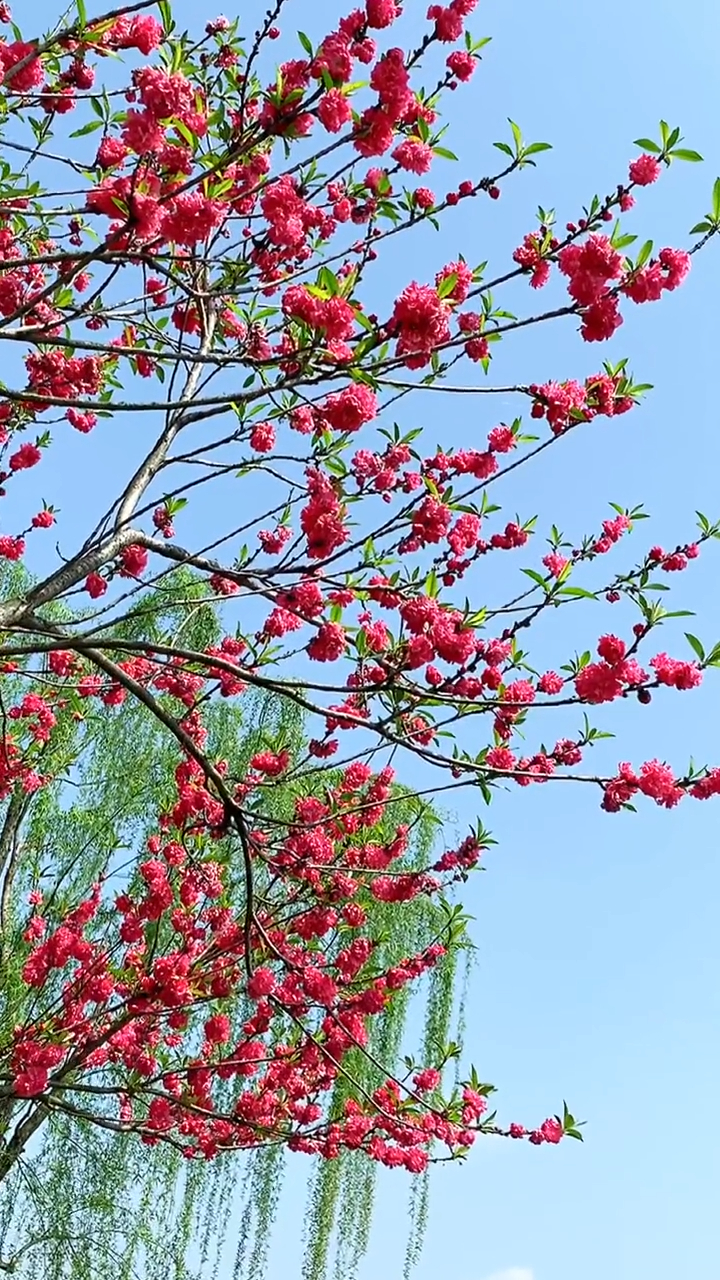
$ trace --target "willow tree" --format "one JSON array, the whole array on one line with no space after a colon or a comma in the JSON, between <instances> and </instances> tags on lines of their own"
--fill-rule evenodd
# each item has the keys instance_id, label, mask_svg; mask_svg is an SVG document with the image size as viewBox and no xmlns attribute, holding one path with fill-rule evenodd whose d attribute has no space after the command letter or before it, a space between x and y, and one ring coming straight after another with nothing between
<instances>
[{"instance_id":1,"label":"willow tree","mask_svg":"<svg viewBox=\"0 0 720 1280\"><path fill-rule=\"evenodd\" d=\"M690 249L635 243L620 221L670 164L700 159L664 121L607 196L591 198L562 229L546 209L504 262L472 266L476 248L428 238L472 199L491 217L500 193L547 148L512 125L508 139L483 145L485 169L437 196L424 177L452 159L440 116L448 93L473 79L487 41L466 30L477 0L451 0L416 20L394 0L369 0L317 37L280 31L289 0L277 0L254 27L223 17L186 33L166 0L143 0L97 16L82 1L39 36L10 25L0 51L3 156L0 162L0 338L7 343L0 406L5 522L0 558L34 578L9 577L1 603L4 995L0 1044L1 1178L12 1248L25 1249L10 1208L36 1158L35 1188L52 1186L68 1207L87 1158L109 1168L97 1200L110 1205L147 1148L165 1164L166 1205L176 1204L176 1266L201 1206L212 1224L232 1184L199 1168L248 1161L256 1243L240 1240L239 1271L259 1272L283 1154L325 1161L313 1191L316 1214L306 1271L322 1273L336 1214L344 1240L366 1239L374 1163L424 1177L433 1160L461 1158L486 1132L552 1145L579 1132L568 1110L529 1128L488 1115L489 1087L474 1070L454 1072L450 993L463 909L443 905L478 863L488 838L480 825L449 849L434 832L425 797L462 787L484 805L497 787L573 780L590 785L610 813L643 796L667 807L720 792L720 769L609 762L586 708L698 686L720 655L692 636L690 657L652 651L657 627L673 619L661 591L720 531L705 515L673 545L621 560L640 509L593 510L588 531L562 535L559 514L537 551L535 518L501 515L501 482L602 418L609 433L645 391L622 359L585 378L504 385L502 344L542 323L576 324L583 342L602 343L619 330L625 309L671 295L720 228L720 180ZM80 1198L85 1243L30 1237L21 1265L92 1267L92 1204ZM613 602L619 630L568 654L563 621L583 599ZM434 441L441 398L476 397L479 440L461 448L447 409L440 446L428 442L411 406L424 403ZM411 989L429 980L427 1031L418 1061L403 1062L401 1031ZM128 1251L147 1270L168 1264L141 1211ZM554 670L536 665L528 648L533 625L560 621ZM418 276L387 293L399 235L417 247ZM555 296L512 315L501 292L526 282ZM64 490L61 512L32 488L43 473ZM508 423L493 419L499 391L519 409ZM576 770L596 744L602 761L593 774ZM63 548L47 545L57 523Z\"/></svg>"}]
</instances>

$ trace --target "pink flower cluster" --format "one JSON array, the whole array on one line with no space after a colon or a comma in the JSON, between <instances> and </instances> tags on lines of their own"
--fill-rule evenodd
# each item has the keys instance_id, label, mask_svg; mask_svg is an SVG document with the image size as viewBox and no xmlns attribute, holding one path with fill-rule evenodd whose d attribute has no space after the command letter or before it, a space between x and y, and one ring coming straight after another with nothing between
<instances>
[{"instance_id":1,"label":"pink flower cluster","mask_svg":"<svg viewBox=\"0 0 720 1280\"><path fill-rule=\"evenodd\" d=\"M633 657L628 657L625 641L612 635L605 635L598 641L597 650L602 662L589 664L579 671L574 680L576 693L582 701L593 704L608 702L625 695L629 689L642 689L651 679ZM697 664L673 659L662 653L651 659L649 664L655 671L658 683L687 690L700 684L703 675ZM639 623L639 631L642 636L643 628Z\"/></svg>"},{"instance_id":2,"label":"pink flower cluster","mask_svg":"<svg viewBox=\"0 0 720 1280\"><path fill-rule=\"evenodd\" d=\"M602 341L608 339L622 323L617 296L609 290L610 284L622 276L624 264L622 256L613 247L608 237L593 233L582 245L572 244L563 249L558 256L558 264L562 273L569 278L568 293L583 309L581 332L585 341Z\"/></svg>"},{"instance_id":3,"label":"pink flower cluster","mask_svg":"<svg viewBox=\"0 0 720 1280\"><path fill-rule=\"evenodd\" d=\"M621 393L622 379L618 376L612 377L606 373L599 373L586 379L584 384L571 380L562 383L550 382L541 385L531 384L528 390L534 401L531 411L532 418L546 418L554 434L560 434L569 427L579 422L589 421L598 416L613 416L629 411L634 405L632 398Z\"/></svg>"},{"instance_id":4,"label":"pink flower cluster","mask_svg":"<svg viewBox=\"0 0 720 1280\"><path fill-rule=\"evenodd\" d=\"M690 270L690 257L685 251L668 248L662 249L657 259L638 269L628 271L623 258L606 236L592 233L582 245L570 244L558 254L558 264L561 271L569 278L568 293L582 308L581 334L586 341L602 341L608 339L622 323L619 307L618 291L624 293L634 301L640 303L659 299L664 291L677 289Z\"/></svg>"},{"instance_id":5,"label":"pink flower cluster","mask_svg":"<svg viewBox=\"0 0 720 1280\"><path fill-rule=\"evenodd\" d=\"M452 0L449 5L432 4L427 11L428 20L435 22L434 31L437 40L448 43L453 43L462 36L466 19L474 10L479 0Z\"/></svg>"},{"instance_id":6,"label":"pink flower cluster","mask_svg":"<svg viewBox=\"0 0 720 1280\"><path fill-rule=\"evenodd\" d=\"M678 804L685 794L685 790L677 784L673 771L668 765L656 760L652 760L643 764L638 774L626 763L620 764L617 777L611 780L605 785L602 806L607 812L616 812L629 803L635 794L639 792L654 800L660 806L671 808Z\"/></svg>"},{"instance_id":7,"label":"pink flower cluster","mask_svg":"<svg viewBox=\"0 0 720 1280\"><path fill-rule=\"evenodd\" d=\"M690 257L685 251L668 248L662 248L657 259L651 260L648 264L631 272L621 286L622 292L637 304L649 301L658 301L664 291L672 291L680 286L690 270Z\"/></svg>"},{"instance_id":8,"label":"pink flower cluster","mask_svg":"<svg viewBox=\"0 0 720 1280\"><path fill-rule=\"evenodd\" d=\"M433 352L449 340L450 334L449 322L450 308L447 302L439 297L437 288L412 282L402 292L396 302L389 326L390 331L397 336L396 355L404 357L405 366L414 369L428 365Z\"/></svg>"}]
</instances>

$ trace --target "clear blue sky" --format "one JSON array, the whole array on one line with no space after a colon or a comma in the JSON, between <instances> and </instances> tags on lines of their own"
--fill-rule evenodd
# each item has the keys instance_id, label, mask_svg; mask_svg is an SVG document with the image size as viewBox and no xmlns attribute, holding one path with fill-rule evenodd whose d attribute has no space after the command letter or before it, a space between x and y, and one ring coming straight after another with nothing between
<instances>
[{"instance_id":1,"label":"clear blue sky","mask_svg":"<svg viewBox=\"0 0 720 1280\"><path fill-rule=\"evenodd\" d=\"M467 1053L484 1078L499 1084L502 1117L537 1122L565 1099L587 1122L586 1143L538 1150L511 1143L481 1143L465 1167L440 1170L434 1178L430 1231L416 1280L448 1274L460 1280L708 1280L718 1274L720 987L718 808L688 802L670 815L644 803L637 816L601 814L595 793L564 785L510 792L496 800L488 819L500 844L468 893L478 951L468 1019ZM597 190L601 195L625 176L632 138L655 131L660 117L681 125L687 144L707 156L706 166L678 166L646 193L627 227L662 244L683 244L690 226L705 212L720 159L716 96L720 16L715 0L700 0L686 11L667 0L643 3L546 0L541 6L485 0L470 23L474 34L494 37L473 84L453 97L449 140L462 164L432 180L438 190L489 171L510 115L529 137L555 144L536 170L514 178L498 203L468 201L432 240L396 242L384 278L388 292L463 252L472 261L488 258L502 266L541 205L557 207L562 224ZM504 381L582 376L598 368L600 357L630 355L632 369L656 388L642 411L579 436L544 466L529 467L502 495L508 506L579 535L605 518L607 501L644 502L655 519L635 534L630 550L639 551L646 537L672 545L685 534L695 508L720 516L720 458L714 373L720 281L720 245L696 260L687 286L659 306L627 309L627 321L608 349L585 349L570 325L555 325L508 344L497 363ZM595 717L622 736L605 759L667 758L683 769L689 757L720 762L719 679L709 678L702 690ZM383 1178L373 1247L362 1280L400 1280L406 1181L397 1174ZM709 641L720 639L719 548L678 584L677 600L699 612L693 630ZM271 1254L270 1280L299 1280L303 1164L297 1159ZM615 622L609 609L586 605L565 640L538 637L548 659L561 662L579 639L590 640ZM512 407L455 399L452 433L458 442L473 443ZM295 21L314 36L349 8L319 0L290 0L284 24L286 37ZM431 438L448 438L447 406L429 396L422 407ZM70 495L78 486L56 455L54 481ZM184 23L199 13L197 6L183 0L175 9ZM473 818L471 797L458 806L458 825ZM410 0L405 32L426 9ZM55 7L38 0L32 15L46 19ZM680 628L666 647L684 657ZM78 462L87 442L71 442ZM108 472L119 454L108 445Z\"/></svg>"}]
</instances>

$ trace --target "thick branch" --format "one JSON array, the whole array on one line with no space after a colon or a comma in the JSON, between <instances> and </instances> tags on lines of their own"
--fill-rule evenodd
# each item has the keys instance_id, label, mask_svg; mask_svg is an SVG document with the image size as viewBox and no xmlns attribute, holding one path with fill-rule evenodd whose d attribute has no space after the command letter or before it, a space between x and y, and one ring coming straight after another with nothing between
<instances>
[{"instance_id":1,"label":"thick branch","mask_svg":"<svg viewBox=\"0 0 720 1280\"><path fill-rule=\"evenodd\" d=\"M18 835L22 821L30 805L31 797L18 789L13 794L9 802L0 836L0 874L2 878L2 887L0 891L0 966L2 966L5 947L7 926L11 894L17 866L19 850Z\"/></svg>"},{"instance_id":2,"label":"thick branch","mask_svg":"<svg viewBox=\"0 0 720 1280\"><path fill-rule=\"evenodd\" d=\"M119 531L126 527L148 487L162 466L173 443L184 424L183 411L192 400L202 371L202 365L195 362L188 375L176 411L168 416L165 427L151 450L130 481L120 499L118 512L114 528ZM211 349L216 325L216 312L212 307L206 319L205 330L199 350L200 356L206 356Z\"/></svg>"}]
</instances>

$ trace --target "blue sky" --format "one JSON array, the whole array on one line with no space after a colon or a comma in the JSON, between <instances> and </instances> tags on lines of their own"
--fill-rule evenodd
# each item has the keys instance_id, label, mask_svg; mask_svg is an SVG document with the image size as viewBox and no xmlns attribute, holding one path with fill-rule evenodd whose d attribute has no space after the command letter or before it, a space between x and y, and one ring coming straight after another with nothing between
<instances>
[{"instance_id":1,"label":"blue sky","mask_svg":"<svg viewBox=\"0 0 720 1280\"><path fill-rule=\"evenodd\" d=\"M636 815L605 816L590 790L560 785L501 794L485 817L500 844L467 894L478 951L468 1017L467 1056L499 1089L501 1116L535 1123L556 1109L564 1098L587 1123L585 1143L540 1149L491 1141L480 1145L463 1168L442 1168L434 1178L430 1230L416 1280L450 1274L460 1280L672 1280L715 1276L719 1246L715 1199L720 1182L718 1074L720 1051L717 807L687 803L669 815L645 803ZM706 166L678 166L644 194L627 227L662 244L680 245L706 208L720 161L716 101L720 20L714 0L697 0L687 21L679 21L677 4L548 0L541 6L485 0L472 19L473 34L494 37L472 85L450 98L450 145L462 162L432 182L438 190L489 171L510 115L530 138L554 143L537 168L512 179L499 202L467 201L428 242L396 240L382 282L388 293L461 253L504 266L541 204L557 208L561 226L597 191L601 196L625 176L633 138L653 133L661 116L682 128L687 144L706 155ZM628 356L638 378L656 387L641 411L573 439L545 464L527 467L501 496L508 507L581 535L607 515L606 502L644 503L654 518L632 536L635 555L648 539L672 545L686 535L695 508L720 516L720 462L713 355L720 267L717 245L701 256L684 288L657 307L626 308L626 323L606 350L584 348L570 323L534 330L513 342L497 358L502 381L582 376L597 369L601 357ZM605 760L665 758L683 768L689 758L720 762L719 681L708 678L701 691L655 698L651 707L627 706L594 719L619 734ZM382 1178L375 1236L361 1279L400 1280L407 1182L397 1174ZM451 427L442 397L427 397L421 407L430 437L473 443L513 407L455 398ZM720 637L719 550L710 552L676 587L677 606L697 609L692 630L711 643ZM303 1166L291 1164L290 1185L271 1255L269 1280L299 1280ZM587 604L564 633L540 634L535 644L556 665L579 643L619 624L609 608ZM312 34L326 30L347 7L315 0L290 0L283 35L296 23ZM78 490L72 463L57 457L54 482L67 493L66 512ZM458 828L474 817L472 796L456 803ZM686 657L680 628L659 646ZM404 32L414 25L425 5L408 3ZM175 10L187 22L197 9L183 0ZM32 15L46 20L52 6L40 0ZM118 457L117 444L104 456L109 473ZM71 442L78 460L84 439Z\"/></svg>"}]
</instances>

